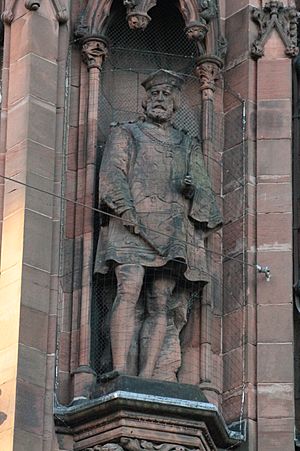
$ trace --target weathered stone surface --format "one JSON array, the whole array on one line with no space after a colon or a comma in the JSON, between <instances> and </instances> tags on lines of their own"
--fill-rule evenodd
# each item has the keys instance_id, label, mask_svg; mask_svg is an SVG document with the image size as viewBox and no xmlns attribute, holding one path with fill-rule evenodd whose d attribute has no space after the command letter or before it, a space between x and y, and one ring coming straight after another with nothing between
<instances>
[{"instance_id":1,"label":"weathered stone surface","mask_svg":"<svg viewBox=\"0 0 300 451\"><path fill-rule=\"evenodd\" d=\"M257 348L257 379L260 383L265 382L293 383L293 362L292 343L266 343L264 344L258 343Z\"/></svg>"}]
</instances>

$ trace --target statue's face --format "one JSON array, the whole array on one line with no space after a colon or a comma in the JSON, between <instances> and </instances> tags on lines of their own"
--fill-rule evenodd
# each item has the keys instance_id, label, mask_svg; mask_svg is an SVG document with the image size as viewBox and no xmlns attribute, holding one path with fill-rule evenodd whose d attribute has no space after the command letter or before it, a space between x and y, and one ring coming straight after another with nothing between
<instances>
[{"instance_id":1,"label":"statue's face","mask_svg":"<svg viewBox=\"0 0 300 451\"><path fill-rule=\"evenodd\" d=\"M170 121L174 112L174 97L173 88L165 83L161 85L155 86L148 90L147 94L146 107L146 115L150 118L155 122L162 123Z\"/></svg>"}]
</instances>

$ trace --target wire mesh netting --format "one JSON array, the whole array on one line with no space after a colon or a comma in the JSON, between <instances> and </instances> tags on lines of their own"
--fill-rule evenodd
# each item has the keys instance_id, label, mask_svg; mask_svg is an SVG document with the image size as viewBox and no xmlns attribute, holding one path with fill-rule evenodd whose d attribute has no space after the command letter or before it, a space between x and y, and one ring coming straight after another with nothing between
<instances>
[{"instance_id":1,"label":"wire mesh netting","mask_svg":"<svg viewBox=\"0 0 300 451\"><path fill-rule=\"evenodd\" d=\"M215 196L223 216L223 228L205 241L205 245L208 264L207 276L209 283L205 286L187 282L183 275L183 262L179 260L171 263L162 277L175 280L175 288L167 306L166 338L161 348L157 366L153 376L165 380L176 380L189 383L207 383L214 387L217 403L222 407L227 422L243 418L246 386L245 373L245 317L247 264L246 257L246 218L247 210L246 185L247 148L245 143L246 123L245 105L238 94L220 84L215 92L216 102L222 103L224 94L232 105L227 113L215 112L210 141L213 153L206 154L207 165ZM98 157L97 166L99 170L105 143L110 131L110 123L137 120L143 115L142 103L145 93L140 83L151 73L160 68L175 71L185 77L180 108L173 119L175 126L201 139L201 121L203 105L198 80L194 75L196 53L194 44L186 39L182 19L176 7L171 8L162 1L151 11L154 19L145 31L137 32L129 29L124 18L124 10L115 2L114 20L107 32L111 42L111 49L101 75L101 85L99 102ZM102 375L112 370L111 335L112 320L111 314L116 292L117 281L113 267L107 275L96 274L94 278L92 312L92 363L100 381ZM138 374L140 362L137 356L143 348L147 354L147 344L142 344L146 329L153 325L147 318L152 307L151 298L153 288L161 278L161 271L157 269L147 269L138 303L134 310L134 321L128 318L127 328L132 329L129 358L132 374ZM101 222L97 215L95 222L95 250ZM153 328L153 335L162 340ZM164 309L165 305L155 306Z\"/></svg>"}]
</instances>

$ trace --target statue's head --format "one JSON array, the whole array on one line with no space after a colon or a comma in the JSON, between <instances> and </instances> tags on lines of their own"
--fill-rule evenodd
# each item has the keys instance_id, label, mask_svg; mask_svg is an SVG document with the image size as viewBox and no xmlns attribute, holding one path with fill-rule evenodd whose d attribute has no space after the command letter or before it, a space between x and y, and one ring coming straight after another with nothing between
<instances>
[{"instance_id":1,"label":"statue's head","mask_svg":"<svg viewBox=\"0 0 300 451\"><path fill-rule=\"evenodd\" d=\"M155 122L160 123L169 122L171 119L175 111L179 108L180 102L180 94L183 78L173 72L165 70L158 70L150 75L142 84L146 91L146 97L142 104L146 115Z\"/></svg>"}]
</instances>

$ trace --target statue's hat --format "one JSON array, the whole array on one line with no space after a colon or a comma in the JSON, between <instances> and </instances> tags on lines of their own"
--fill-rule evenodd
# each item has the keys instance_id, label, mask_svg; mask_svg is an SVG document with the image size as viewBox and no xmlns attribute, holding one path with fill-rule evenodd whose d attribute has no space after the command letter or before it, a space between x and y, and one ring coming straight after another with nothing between
<instances>
[{"instance_id":1,"label":"statue's hat","mask_svg":"<svg viewBox=\"0 0 300 451\"><path fill-rule=\"evenodd\" d=\"M142 86L144 87L146 91L154 86L156 86L164 84L169 85L178 89L180 89L182 84L183 84L184 80L183 78L174 72L168 70L160 69L159 70L154 72L147 78L142 82Z\"/></svg>"}]
</instances>

